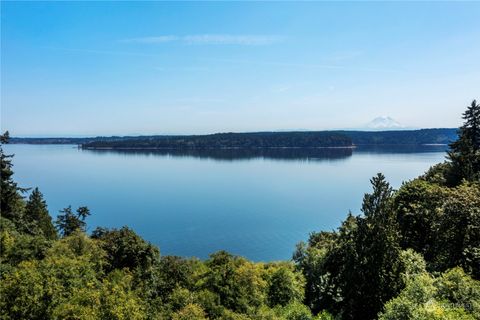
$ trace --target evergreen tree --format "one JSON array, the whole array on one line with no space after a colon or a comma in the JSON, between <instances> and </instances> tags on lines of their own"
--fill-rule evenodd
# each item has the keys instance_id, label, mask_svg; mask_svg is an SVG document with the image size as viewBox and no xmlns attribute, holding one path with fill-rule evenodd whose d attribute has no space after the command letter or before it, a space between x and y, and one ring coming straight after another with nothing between
<instances>
[{"instance_id":1,"label":"evergreen tree","mask_svg":"<svg viewBox=\"0 0 480 320\"><path fill-rule=\"evenodd\" d=\"M0 188L0 215L13 221L19 221L21 217L20 203L22 198L20 193L26 190L19 188L13 179L13 173L11 160L14 155L7 155L3 152L2 145L8 143L9 137L9 132L7 131L2 135L0 135L0 173L1 179Z\"/></svg>"},{"instance_id":2,"label":"evergreen tree","mask_svg":"<svg viewBox=\"0 0 480 320\"><path fill-rule=\"evenodd\" d=\"M58 230L63 237L69 236L77 230L85 232L86 225L85 221L84 221L86 217L90 215L89 209L86 207L79 207L75 213L73 213L71 206L69 206L60 211L61 215L58 215L57 219L55 223Z\"/></svg>"},{"instance_id":3,"label":"evergreen tree","mask_svg":"<svg viewBox=\"0 0 480 320\"><path fill-rule=\"evenodd\" d=\"M452 169L448 181L450 185L458 185L463 178L469 181L480 181L480 105L474 100L463 114L464 124L459 130L459 137L457 141L453 142L450 146L451 149L448 156L452 163Z\"/></svg>"},{"instance_id":4,"label":"evergreen tree","mask_svg":"<svg viewBox=\"0 0 480 320\"><path fill-rule=\"evenodd\" d=\"M362 208L365 217L357 217L357 227L350 233L340 233L339 244L329 254L327 263L329 272L334 275L338 274L334 281L342 293L343 299L339 304L343 319L374 319L385 303L397 294L402 288L400 252L398 229L392 207L392 189L381 173L371 180L373 192L364 196Z\"/></svg>"},{"instance_id":5,"label":"evergreen tree","mask_svg":"<svg viewBox=\"0 0 480 320\"><path fill-rule=\"evenodd\" d=\"M48 211L46 202L43 197L43 195L38 188L35 188L30 195L28 200L26 204L24 215L26 222L37 227L40 232L48 239L55 239L57 235L55 228L52 223L51 217Z\"/></svg>"}]
</instances>

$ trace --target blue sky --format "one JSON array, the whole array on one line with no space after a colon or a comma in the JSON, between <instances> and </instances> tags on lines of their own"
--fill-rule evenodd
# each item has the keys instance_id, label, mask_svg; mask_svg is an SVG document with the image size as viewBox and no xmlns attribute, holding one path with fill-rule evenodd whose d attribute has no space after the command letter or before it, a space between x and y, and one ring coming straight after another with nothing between
<instances>
[{"instance_id":1,"label":"blue sky","mask_svg":"<svg viewBox=\"0 0 480 320\"><path fill-rule=\"evenodd\" d=\"M409 127L455 127L461 123L460 115L473 98L480 98L480 3L470 2L343 2L339 3L317 2L247 2L119 2L1 2L1 82L1 127L17 136L32 136L197 133L299 129L328 129L360 127L377 116L386 115Z\"/></svg>"}]
</instances>

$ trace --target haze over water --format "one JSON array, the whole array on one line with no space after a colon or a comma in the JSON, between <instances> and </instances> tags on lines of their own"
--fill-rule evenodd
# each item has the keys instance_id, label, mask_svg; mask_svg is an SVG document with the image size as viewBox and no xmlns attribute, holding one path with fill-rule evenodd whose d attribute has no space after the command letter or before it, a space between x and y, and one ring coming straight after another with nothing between
<instances>
[{"instance_id":1,"label":"haze over water","mask_svg":"<svg viewBox=\"0 0 480 320\"><path fill-rule=\"evenodd\" d=\"M44 194L51 214L55 217L59 210L71 204L74 208L87 204L93 215L87 219L89 233L97 226L113 228L127 225L149 241L159 246L163 255L197 256L205 259L209 254L222 249L259 261L290 259L296 243L307 238L310 232L337 228L350 210L359 215L363 194L370 190L369 179L378 172L383 172L394 188L398 188L403 180L414 178L445 157L444 147L363 150L315 151L295 150L269 153L227 152L183 154L140 152L103 152L83 150L71 145L5 145L6 153L15 153L14 162L15 177L22 187L39 187Z\"/></svg>"}]
</instances>

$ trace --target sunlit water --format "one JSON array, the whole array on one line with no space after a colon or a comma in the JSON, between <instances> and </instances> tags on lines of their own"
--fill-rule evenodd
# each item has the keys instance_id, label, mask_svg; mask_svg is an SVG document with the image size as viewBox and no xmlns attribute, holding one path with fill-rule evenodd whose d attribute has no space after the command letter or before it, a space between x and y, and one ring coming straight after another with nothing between
<instances>
[{"instance_id":1,"label":"sunlit water","mask_svg":"<svg viewBox=\"0 0 480 320\"><path fill-rule=\"evenodd\" d=\"M63 207L87 205L93 214L87 219L89 232L97 226L114 227L129 226L146 239L159 246L163 255L168 254L206 258L211 253L222 249L259 261L289 259L297 242L307 239L309 232L336 229L349 211L359 215L363 194L370 190L369 179L378 172L383 172L394 187L398 188L402 181L416 177L434 164L444 160L445 154L443 147L389 149L323 150L235 150L190 152L122 152L81 150L71 145L6 145L5 152L15 154L14 162L15 178L22 187L39 187L48 202L50 212L54 217Z\"/></svg>"}]
</instances>

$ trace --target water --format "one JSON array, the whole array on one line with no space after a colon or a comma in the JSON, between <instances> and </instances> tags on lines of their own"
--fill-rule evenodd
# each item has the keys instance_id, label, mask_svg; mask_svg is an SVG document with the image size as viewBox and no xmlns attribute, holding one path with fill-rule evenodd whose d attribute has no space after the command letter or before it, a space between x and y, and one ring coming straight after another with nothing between
<instances>
[{"instance_id":1,"label":"water","mask_svg":"<svg viewBox=\"0 0 480 320\"><path fill-rule=\"evenodd\" d=\"M289 259L297 242L307 239L311 231L330 230L338 227L349 211L358 214L363 195L370 190L369 179L378 172L384 173L394 188L398 188L402 181L414 178L445 157L444 147L361 149L295 150L229 150L194 152L122 152L81 150L71 145L5 145L5 152L15 154L14 163L15 177L21 187L39 187L44 194L51 214L55 217L59 210L69 205L76 207L87 204L93 214L87 219L89 232L97 226L114 227L129 226L146 239L159 246L161 253L206 258L209 254L221 249L259 261Z\"/></svg>"}]
</instances>

